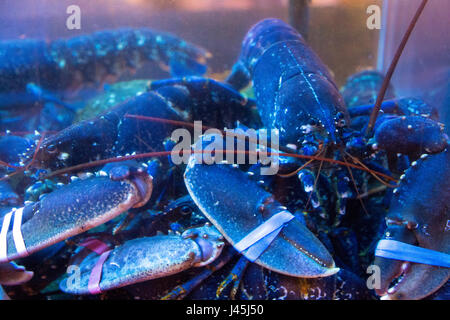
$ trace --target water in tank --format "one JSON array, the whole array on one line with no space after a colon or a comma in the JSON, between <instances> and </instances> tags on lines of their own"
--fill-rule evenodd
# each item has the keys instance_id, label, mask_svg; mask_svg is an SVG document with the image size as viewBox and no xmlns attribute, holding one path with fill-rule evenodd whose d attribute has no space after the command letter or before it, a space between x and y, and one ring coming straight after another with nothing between
<instances>
[{"instance_id":1,"label":"water in tank","mask_svg":"<svg viewBox=\"0 0 450 320\"><path fill-rule=\"evenodd\" d=\"M450 268L450 157L448 149L449 101L449 22L447 1L397 0L1 0L0 5L0 299L5 300L160 300L183 299L262 300L285 299L303 300L448 299Z\"/></svg>"}]
</instances>

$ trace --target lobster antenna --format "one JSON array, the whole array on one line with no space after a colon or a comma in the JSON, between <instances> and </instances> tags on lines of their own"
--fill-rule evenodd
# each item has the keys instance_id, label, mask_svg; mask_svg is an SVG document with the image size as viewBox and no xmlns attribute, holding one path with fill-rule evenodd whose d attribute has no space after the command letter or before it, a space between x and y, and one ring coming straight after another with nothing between
<instances>
[{"instance_id":1,"label":"lobster antenna","mask_svg":"<svg viewBox=\"0 0 450 320\"><path fill-rule=\"evenodd\" d=\"M97 160L57 170L50 173L41 179L46 179L55 176L82 169L104 165L109 163L120 162L128 160L140 159L147 158L167 156L171 155L172 151L158 151L156 152L151 152L119 157ZM387 180L397 182L397 180L388 175L373 170L368 168L342 161L314 156L310 156L298 154L286 153L275 153L279 156L297 158L309 160L312 159L319 161L327 162L346 166L350 167L371 173L375 173L377 175L386 179ZM233 150L233 154L256 154L258 152ZM190 151L189 154L204 152L203 151ZM226 150L217 150L215 151L230 152ZM269 151L268 154L272 154Z\"/></svg>"},{"instance_id":2,"label":"lobster antenna","mask_svg":"<svg viewBox=\"0 0 450 320\"><path fill-rule=\"evenodd\" d=\"M409 37L413 30L428 0L423 0L416 12L407 29L390 65L383 82L377 97L373 110L371 114L370 119L368 126L366 130L366 137L369 137L371 134L381 107L381 104L383 100L394 71Z\"/></svg>"},{"instance_id":3,"label":"lobster antenna","mask_svg":"<svg viewBox=\"0 0 450 320\"><path fill-rule=\"evenodd\" d=\"M190 123L186 121L181 121L168 119L157 117L144 116L140 115L130 114L126 114L125 117L128 118L132 118L149 121L161 123L165 123L175 125L186 127L195 128L194 124ZM245 135L239 134L233 134L238 139L244 139L249 138L249 142L253 142L262 145L266 147L271 147L267 144L265 144L260 141L255 140ZM290 149L282 146L278 146L278 151L281 151L289 153ZM213 129L217 129L209 126L202 125L202 129L204 130ZM222 134L226 136L227 132L223 130L219 130L223 133Z\"/></svg>"}]
</instances>

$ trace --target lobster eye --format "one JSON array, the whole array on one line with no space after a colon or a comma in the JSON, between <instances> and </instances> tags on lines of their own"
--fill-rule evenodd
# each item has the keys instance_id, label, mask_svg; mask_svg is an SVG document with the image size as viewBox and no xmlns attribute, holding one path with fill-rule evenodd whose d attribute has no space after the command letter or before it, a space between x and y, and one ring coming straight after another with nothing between
<instances>
[{"instance_id":1,"label":"lobster eye","mask_svg":"<svg viewBox=\"0 0 450 320\"><path fill-rule=\"evenodd\" d=\"M191 213L192 213L192 211L191 207L190 207L186 205L184 206L182 206L180 210L182 215L187 215Z\"/></svg>"},{"instance_id":2,"label":"lobster eye","mask_svg":"<svg viewBox=\"0 0 450 320\"><path fill-rule=\"evenodd\" d=\"M346 125L346 122L344 114L342 112L338 112L335 119L335 122L338 127L342 127Z\"/></svg>"},{"instance_id":3,"label":"lobster eye","mask_svg":"<svg viewBox=\"0 0 450 320\"><path fill-rule=\"evenodd\" d=\"M47 148L46 149L48 153L53 154L57 152L57 150L56 146L52 144L52 145L47 146Z\"/></svg>"}]
</instances>

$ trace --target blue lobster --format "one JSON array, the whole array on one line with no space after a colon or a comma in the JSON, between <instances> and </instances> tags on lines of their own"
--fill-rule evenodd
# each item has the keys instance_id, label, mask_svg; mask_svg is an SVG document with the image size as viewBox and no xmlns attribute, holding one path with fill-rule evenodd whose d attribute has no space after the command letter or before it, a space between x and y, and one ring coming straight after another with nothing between
<instances>
[{"instance_id":1,"label":"blue lobster","mask_svg":"<svg viewBox=\"0 0 450 320\"><path fill-rule=\"evenodd\" d=\"M169 149L172 145L168 138L171 126L140 121L129 114L165 119L174 122L204 120L208 126L231 127L236 121L249 120L246 124L271 129L279 129L282 148L297 152L291 156L309 160L301 162L280 154L281 173L272 178L255 174L255 168L224 163L209 165L197 162L195 155L191 157L184 173L184 181L190 197L201 212L215 227L205 232L174 224L169 225L175 233L165 238L132 240L112 250L106 270L104 288L108 289L149 279L148 274L158 270L155 278L173 274L207 262L209 266L197 275L203 280L232 259L234 250L226 250L220 255L225 241L235 247L253 230L279 214L288 212L293 218L285 223L267 246L251 265L244 255L221 284L218 293L234 281L234 292L246 269L261 276L263 268L286 287L297 288L299 282L305 281L305 286L315 290L316 283L331 284L350 277L346 267L355 265L357 250L345 241L353 236L348 230L330 228L328 220L312 216L316 210L307 210L308 203L313 203L313 208L322 207L324 202L337 203L341 212L346 212L346 200L356 196L351 183L362 185L368 178L352 169L344 170L332 163L351 165L377 176L391 177L401 165L412 166L400 179L399 187L393 193L386 236L431 249L448 252L448 150L448 142L441 125L428 115L434 112L417 101L389 100L382 106L386 113L376 124L374 135L367 139L362 132L364 125L356 127L349 121L359 117L366 119L373 107L364 97L373 97L364 87L357 91L365 105L355 105L347 110L344 100L326 67L295 30L280 20L266 19L252 27L244 41L240 58L226 82L238 90L252 80L261 125L253 111L255 104L227 85L210 79L190 78L164 80L150 83L150 91L128 101L93 119L77 123L42 141L22 159L22 163L32 162L31 166L54 170L64 179L69 170L77 172L82 179L73 178L73 182L24 207L24 239L31 253L111 219L133 207L139 211L157 207L168 178L160 172L175 172L169 159L138 164L125 161L152 157L151 151L157 151L164 146ZM383 271L382 288L377 292L381 295L387 292L391 298L422 298L434 292L448 280L448 269L413 264L411 273L400 261L376 259ZM153 248L152 241L175 245L165 251L169 256L180 247L186 248L162 270L160 262L139 264L139 272L131 271L116 279L110 263L126 261L128 270L138 270L128 256L137 248L132 243L141 243ZM61 285L67 292L88 293L86 286L97 257L91 253L83 263L83 288L71 289ZM105 163L97 160L113 155L117 164L104 168L93 175L84 172L88 165L99 169ZM14 231L7 232L8 260L22 255L15 250ZM184 297L192 284L176 287L167 297ZM115 201L95 190L103 186L120 195ZM390 283L401 271L407 274L397 287L389 291ZM66 213L70 210L85 211L85 218L78 220ZM61 222L54 225L44 226L39 216ZM50 239L41 232L41 228L48 228L58 236ZM434 171L442 172L440 177L420 183ZM284 195L278 184L284 178L286 190L292 190L289 195ZM426 210L414 199L414 194L421 194ZM87 188L94 191L82 195L85 205L79 203L82 191ZM284 173L299 165L296 176ZM313 165L314 160L322 162L316 174ZM353 253L351 258L338 254L339 250ZM285 208L283 198L296 198ZM391 170L384 169L382 165L387 157ZM331 286L328 297L336 296L335 287ZM65 193L64 202L51 201ZM320 172L321 168L326 170L333 179ZM312 293L305 293L302 298L312 297ZM440 194L440 202L434 199L435 194ZM326 214L331 209L327 207L321 211ZM294 189L300 183L303 191ZM317 188L323 192L322 196L317 195ZM64 213L59 221L58 210ZM365 82L352 79L358 85ZM426 279L434 280L425 286ZM347 158L356 163L346 163ZM425 271L429 276L421 278Z\"/></svg>"},{"instance_id":2,"label":"blue lobster","mask_svg":"<svg viewBox=\"0 0 450 320\"><path fill-rule=\"evenodd\" d=\"M128 71L140 68L147 62L152 61L175 76L201 75L206 72L206 60L212 55L206 50L168 33L143 28L139 29L124 28L115 30L106 30L87 35L83 35L67 39L58 39L50 42L32 39L0 41L0 114L2 118L2 126L12 130L30 130L24 127L23 114L14 109L26 107L31 110L45 106L44 112L54 114L52 120L57 123L57 119L68 118L63 123L73 120L73 113L77 107L76 103L77 93L82 89L90 88L97 89L104 83L114 81ZM33 130L38 128L36 123Z\"/></svg>"},{"instance_id":3,"label":"blue lobster","mask_svg":"<svg viewBox=\"0 0 450 320\"><path fill-rule=\"evenodd\" d=\"M383 104L384 110L392 114L379 119L375 128L375 134L369 141L365 140L362 133L349 129L348 113L338 90L326 68L295 30L280 20L266 19L251 28L244 40L240 58L226 81L237 88L243 88L251 78L254 88L258 110L265 128L280 128L281 135L280 139L286 144L297 144L301 153L308 155L319 151L320 144L341 150L346 147L349 151L356 146L355 140L360 143L361 156L369 158L375 154L386 154L389 159L405 155L413 167L417 165L415 159L427 157L423 154L437 154L429 157L436 158L436 165L446 173L445 155L448 145L448 139L441 124L429 118L434 111L413 99L389 101ZM448 237L445 237L448 223L448 208L439 201L434 201L431 194L439 194L443 190L443 203L448 202L447 185L448 178L430 180L430 184L410 183L400 182L400 188L394 191L413 205L407 214L404 207L400 211L403 218L415 216L417 220L436 223L436 227L430 226L429 243L436 244L437 248L448 254ZM185 182L194 200L204 213L220 230L222 226L225 236L232 242L240 239L232 235L241 231L236 224L231 232L223 227L230 205L219 195L198 192L207 181L213 180L213 176L227 176L226 169L218 165L214 170L203 164L188 165L185 175ZM421 298L434 292L448 280L448 269L439 269L429 274L435 281L428 286L419 285L425 281L419 278L423 270L417 271L417 275L406 288L422 288L420 293L416 291L406 295L407 290L391 297L404 298ZM419 206L412 195L416 193L426 194L424 202L429 204L429 210L425 213L415 207ZM374 106L355 106L350 109L355 115L370 112ZM384 271L390 268L396 271L395 262L384 262ZM423 167L421 174L426 175L433 171L435 167ZM302 181L305 188L311 189L312 184ZM218 201L213 207L211 197ZM307 176L301 170L298 177ZM440 213L436 216L430 212L434 210ZM391 161L394 172L397 164ZM419 246L427 246L419 239ZM362 89L363 94L367 96L367 90ZM427 193L419 191L426 187ZM254 186L252 193L258 194ZM392 213L396 207L394 199ZM202 169L193 169L198 165ZM217 170L217 174L208 173ZM206 171L202 174L196 173Z\"/></svg>"}]
</instances>

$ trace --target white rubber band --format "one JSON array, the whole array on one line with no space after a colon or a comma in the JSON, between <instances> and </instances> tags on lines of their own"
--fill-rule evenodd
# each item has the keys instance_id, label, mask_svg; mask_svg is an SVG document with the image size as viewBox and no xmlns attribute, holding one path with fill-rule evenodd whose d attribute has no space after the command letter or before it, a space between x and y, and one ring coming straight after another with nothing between
<instances>
[{"instance_id":1,"label":"white rubber band","mask_svg":"<svg viewBox=\"0 0 450 320\"><path fill-rule=\"evenodd\" d=\"M234 247L238 252L242 253L251 261L256 260L272 242L281 230L284 225L295 217L294 215L287 211L281 211L270 218L256 228L248 234L244 238L234 245ZM259 241L263 239L263 241Z\"/></svg>"},{"instance_id":2,"label":"white rubber band","mask_svg":"<svg viewBox=\"0 0 450 320\"><path fill-rule=\"evenodd\" d=\"M279 228L270 233L266 236L252 245L247 249L242 252L242 253L249 261L254 262L267 248L273 241L279 233L283 227L279 227Z\"/></svg>"},{"instance_id":3,"label":"white rubber band","mask_svg":"<svg viewBox=\"0 0 450 320\"><path fill-rule=\"evenodd\" d=\"M2 227L0 234L0 262L8 262L7 255L7 236L9 229L12 216L14 210L5 215L3 220Z\"/></svg>"},{"instance_id":4,"label":"white rubber band","mask_svg":"<svg viewBox=\"0 0 450 320\"><path fill-rule=\"evenodd\" d=\"M21 207L14 212L13 237L14 241L14 242L17 252L20 256L21 257L27 256L28 254L24 241L21 229L23 212L24 207Z\"/></svg>"},{"instance_id":5,"label":"white rubber band","mask_svg":"<svg viewBox=\"0 0 450 320\"><path fill-rule=\"evenodd\" d=\"M450 268L450 256L449 254L433 250L412 245L401 242L395 240L383 239L378 242L377 247L375 251L375 255L381 257L392 259L438 266Z\"/></svg>"}]
</instances>

